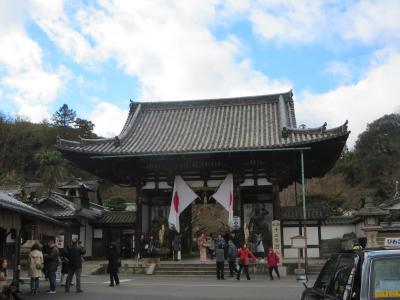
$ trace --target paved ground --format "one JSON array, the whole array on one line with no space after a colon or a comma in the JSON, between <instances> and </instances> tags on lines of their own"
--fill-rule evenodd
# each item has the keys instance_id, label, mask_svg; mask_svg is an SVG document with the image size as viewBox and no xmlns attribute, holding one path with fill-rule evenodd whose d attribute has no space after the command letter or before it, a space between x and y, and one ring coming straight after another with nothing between
<instances>
[{"instance_id":1,"label":"paved ground","mask_svg":"<svg viewBox=\"0 0 400 300\"><path fill-rule=\"evenodd\" d=\"M228 277L227 280L219 281L211 277L204 278L194 277L130 276L121 276L121 285L117 287L108 287L108 276L99 275L97 276L87 276L83 277L83 285L84 293L78 294L75 291L75 287L72 287L70 293L67 295L62 287L58 287L57 294L49 295L45 293L48 287L48 282L41 282L40 294L37 296L30 296L28 292L30 286L27 284L20 286L22 291L21 295L23 299L72 299L99 300L108 299L123 300L142 299L146 300L161 299L185 300L210 299L228 299L232 300L237 299L243 300L258 299L277 299L281 300L290 299L299 299L303 289L302 285L296 282L295 277L290 276L280 280L269 281L265 277L253 276L252 281L242 280L238 281Z\"/></svg>"}]
</instances>

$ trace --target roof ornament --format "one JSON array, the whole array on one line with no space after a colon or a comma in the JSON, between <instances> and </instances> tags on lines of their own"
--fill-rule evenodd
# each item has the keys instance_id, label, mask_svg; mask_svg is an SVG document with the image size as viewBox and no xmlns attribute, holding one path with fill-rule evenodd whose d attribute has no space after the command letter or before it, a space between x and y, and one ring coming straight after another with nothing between
<instances>
[{"instance_id":1,"label":"roof ornament","mask_svg":"<svg viewBox=\"0 0 400 300\"><path fill-rule=\"evenodd\" d=\"M129 108L130 110L130 114L134 109L136 103L135 102L135 100L134 102L131 98L130 100Z\"/></svg>"},{"instance_id":2,"label":"roof ornament","mask_svg":"<svg viewBox=\"0 0 400 300\"><path fill-rule=\"evenodd\" d=\"M114 141L113 139L113 143L115 147L119 147L121 145L121 141L118 136L115 136Z\"/></svg>"}]
</instances>

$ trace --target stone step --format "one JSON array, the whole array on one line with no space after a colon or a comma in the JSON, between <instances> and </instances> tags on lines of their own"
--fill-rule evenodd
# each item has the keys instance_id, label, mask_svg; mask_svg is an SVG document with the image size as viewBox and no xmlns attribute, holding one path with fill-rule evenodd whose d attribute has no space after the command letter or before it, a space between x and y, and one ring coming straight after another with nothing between
<instances>
[{"instance_id":1,"label":"stone step","mask_svg":"<svg viewBox=\"0 0 400 300\"><path fill-rule=\"evenodd\" d=\"M211 271L199 270L156 270L154 273L154 275L166 275L171 276L169 275L176 276L215 276L216 272L215 270Z\"/></svg>"}]
</instances>

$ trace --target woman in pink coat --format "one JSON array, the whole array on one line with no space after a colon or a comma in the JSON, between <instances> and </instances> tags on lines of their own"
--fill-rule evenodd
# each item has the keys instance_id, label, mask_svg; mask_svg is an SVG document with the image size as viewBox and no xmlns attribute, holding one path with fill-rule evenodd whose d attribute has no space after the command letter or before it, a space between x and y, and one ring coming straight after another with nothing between
<instances>
[{"instance_id":1,"label":"woman in pink coat","mask_svg":"<svg viewBox=\"0 0 400 300\"><path fill-rule=\"evenodd\" d=\"M278 269L279 260L279 256L276 253L272 248L269 248L267 257L267 261L269 270L270 280L274 280L273 275L272 273L274 269L276 274L278 278L279 279L280 279L280 275Z\"/></svg>"},{"instance_id":2,"label":"woman in pink coat","mask_svg":"<svg viewBox=\"0 0 400 300\"><path fill-rule=\"evenodd\" d=\"M249 268L248 267L250 262L249 257L249 256L256 260L256 258L255 256L250 250L247 246L248 245L244 244L243 248L239 248L237 254L237 255L239 258L239 270L237 274L237 280L240 280L240 275L243 268L245 274L247 278L247 280L250 280L249 272Z\"/></svg>"}]
</instances>

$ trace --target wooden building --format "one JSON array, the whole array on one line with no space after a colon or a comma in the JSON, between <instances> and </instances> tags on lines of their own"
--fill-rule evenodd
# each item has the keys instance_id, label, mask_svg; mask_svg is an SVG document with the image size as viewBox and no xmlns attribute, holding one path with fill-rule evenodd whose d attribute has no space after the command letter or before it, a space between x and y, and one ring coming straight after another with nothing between
<instances>
[{"instance_id":1,"label":"wooden building","mask_svg":"<svg viewBox=\"0 0 400 300\"><path fill-rule=\"evenodd\" d=\"M118 184L137 187L137 201L136 232L150 233L159 231L156 227L165 223L171 201L172 187L175 175L181 175L200 197L181 217L184 247L190 250L192 242L198 231L207 231L206 224L192 224L193 214L210 209L212 213L223 209L209 198L229 172L234 175L235 197L235 214L241 217L243 228L251 229L250 236L262 232L265 243L270 244L270 222L274 219L280 219L279 192L293 182L301 180L301 170L300 149L304 149L305 178L320 177L330 170L340 155L348 137L347 122L340 126L332 129L327 129L326 123L316 128L298 127L294 107L293 95L290 91L285 93L246 97L190 101L154 102L131 102L129 116L120 134L114 138L104 139L81 139L77 141L58 139L57 147L68 159L87 171Z\"/></svg>"}]
</instances>

